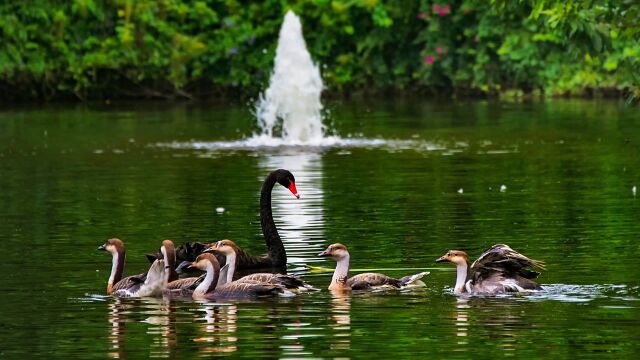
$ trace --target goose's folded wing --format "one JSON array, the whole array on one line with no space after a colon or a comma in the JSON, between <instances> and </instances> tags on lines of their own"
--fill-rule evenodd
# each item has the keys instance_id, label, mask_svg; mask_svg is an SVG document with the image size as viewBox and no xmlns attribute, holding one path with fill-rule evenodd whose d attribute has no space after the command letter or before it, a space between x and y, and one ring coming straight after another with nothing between
<instances>
[{"instance_id":1,"label":"goose's folded wing","mask_svg":"<svg viewBox=\"0 0 640 360\"><path fill-rule=\"evenodd\" d=\"M216 289L213 296L223 296L221 297L230 296L235 297L252 296L275 295L283 290L279 285L268 284L257 282L235 282L226 284Z\"/></svg>"},{"instance_id":2,"label":"goose's folded wing","mask_svg":"<svg viewBox=\"0 0 640 360\"><path fill-rule=\"evenodd\" d=\"M113 286L112 291L122 290L124 289L128 289L141 286L145 281L147 277L147 273L140 274L129 276L122 279Z\"/></svg>"},{"instance_id":3,"label":"goose's folded wing","mask_svg":"<svg viewBox=\"0 0 640 360\"><path fill-rule=\"evenodd\" d=\"M396 287L399 287L398 280L390 277L383 274L377 273L363 273L354 276L347 280L347 284L354 290L371 288L372 287L388 285Z\"/></svg>"},{"instance_id":4,"label":"goose's folded wing","mask_svg":"<svg viewBox=\"0 0 640 360\"><path fill-rule=\"evenodd\" d=\"M194 277L179 279L174 281L167 284L166 288L167 290L182 289L195 289L204 279L206 275L203 275L199 277Z\"/></svg>"}]
</instances>

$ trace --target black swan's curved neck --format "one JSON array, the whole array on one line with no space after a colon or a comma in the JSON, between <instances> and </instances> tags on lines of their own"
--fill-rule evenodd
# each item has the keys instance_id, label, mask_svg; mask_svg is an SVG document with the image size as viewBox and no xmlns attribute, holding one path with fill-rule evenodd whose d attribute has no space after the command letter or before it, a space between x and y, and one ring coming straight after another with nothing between
<instances>
[{"instance_id":1,"label":"black swan's curved neck","mask_svg":"<svg viewBox=\"0 0 640 360\"><path fill-rule=\"evenodd\" d=\"M262 231L265 238L268 253L274 267L286 267L287 260L285 248L279 235L273 219L271 204L271 196L272 190L276 182L276 173L272 172L265 180L262 187L260 201L260 214Z\"/></svg>"}]
</instances>

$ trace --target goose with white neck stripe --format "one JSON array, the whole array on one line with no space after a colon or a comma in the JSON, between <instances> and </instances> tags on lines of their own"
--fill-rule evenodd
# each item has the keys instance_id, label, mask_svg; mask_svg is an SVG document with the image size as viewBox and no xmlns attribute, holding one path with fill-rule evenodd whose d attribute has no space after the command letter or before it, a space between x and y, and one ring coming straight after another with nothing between
<instances>
[{"instance_id":1,"label":"goose with white neck stripe","mask_svg":"<svg viewBox=\"0 0 640 360\"><path fill-rule=\"evenodd\" d=\"M345 245L336 243L329 246L325 251L321 252L318 256L325 257L331 257L338 262L333 275L329 290L336 291L363 290L370 290L382 288L392 288L399 289L411 286L422 287L426 285L420 279L430 272L423 272L416 274L403 277L399 279L392 278L386 275L378 273L362 273L349 278L348 275L350 264L350 255Z\"/></svg>"},{"instance_id":2,"label":"goose with white neck stripe","mask_svg":"<svg viewBox=\"0 0 640 360\"><path fill-rule=\"evenodd\" d=\"M122 278L125 266L125 249L124 244L121 239L114 238L108 240L102 245L98 247L98 250L110 252L112 256L112 268L107 287L107 294L119 297L134 297L161 296L167 276L165 269L165 265L163 260L155 260L146 273L134 275L128 277Z\"/></svg>"},{"instance_id":3,"label":"goose with white neck stripe","mask_svg":"<svg viewBox=\"0 0 640 360\"><path fill-rule=\"evenodd\" d=\"M256 282L254 281L281 285L290 290L300 291L317 290L297 277L285 274L263 273L254 273L237 279L235 282ZM218 252L222 254L226 257L226 264L229 266L224 283L232 283L236 267L237 251L237 247L233 241L229 240L222 240L212 245L209 250Z\"/></svg>"},{"instance_id":4,"label":"goose with white neck stripe","mask_svg":"<svg viewBox=\"0 0 640 360\"><path fill-rule=\"evenodd\" d=\"M202 271L206 271L205 279L199 284L192 294L193 298L199 300L211 300L221 298L247 298L271 296L292 296L294 294L281 285L265 283L257 281L237 282L226 283L222 285L218 285L220 274L220 266L218 261L215 256L209 253L205 253L198 256L192 265Z\"/></svg>"},{"instance_id":5,"label":"goose with white neck stripe","mask_svg":"<svg viewBox=\"0 0 640 360\"><path fill-rule=\"evenodd\" d=\"M458 250L451 250L441 257L434 261L439 262L450 262L456 265L457 270L454 294L487 295L518 292L526 292L542 290L542 287L533 281L540 273L527 269L527 267L536 267L544 270L544 263L527 257L515 251L505 244L497 244L485 251L480 256L470 267L469 258L466 252Z\"/></svg>"}]
</instances>

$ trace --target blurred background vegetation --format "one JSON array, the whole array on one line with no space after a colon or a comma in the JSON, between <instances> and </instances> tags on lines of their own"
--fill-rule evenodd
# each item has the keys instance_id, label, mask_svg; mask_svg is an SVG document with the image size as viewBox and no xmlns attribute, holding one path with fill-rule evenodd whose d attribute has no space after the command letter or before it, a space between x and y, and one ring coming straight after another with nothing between
<instances>
[{"instance_id":1,"label":"blurred background vegetation","mask_svg":"<svg viewBox=\"0 0 640 360\"><path fill-rule=\"evenodd\" d=\"M269 0L261 2L229 0L26 0L5 2L0 7L0 99L45 99L60 98L99 99L138 97L163 98L207 98L223 96L253 96L267 84L274 56L279 28L286 10L293 9L302 19L307 43L314 60L320 64L329 94L386 93L399 91L454 96L625 96L630 99L640 98L640 12L637 0L417 0L413 1L371 0L317 0L301 1Z\"/></svg>"}]
</instances>

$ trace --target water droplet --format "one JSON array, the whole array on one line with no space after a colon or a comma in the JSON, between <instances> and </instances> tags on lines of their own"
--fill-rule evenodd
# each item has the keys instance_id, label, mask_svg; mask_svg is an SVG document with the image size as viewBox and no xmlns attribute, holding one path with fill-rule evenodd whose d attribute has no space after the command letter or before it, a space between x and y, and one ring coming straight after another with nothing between
<instances>
[{"instance_id":1,"label":"water droplet","mask_svg":"<svg viewBox=\"0 0 640 360\"><path fill-rule=\"evenodd\" d=\"M635 185L632 187L632 192L635 198L636 194L637 189Z\"/></svg>"},{"instance_id":2,"label":"water droplet","mask_svg":"<svg viewBox=\"0 0 640 360\"><path fill-rule=\"evenodd\" d=\"M220 214L224 213L225 209L226 208L221 207L217 207L216 210L217 213Z\"/></svg>"},{"instance_id":3,"label":"water droplet","mask_svg":"<svg viewBox=\"0 0 640 360\"><path fill-rule=\"evenodd\" d=\"M463 194L464 191L463 188L460 188L460 190L459 188L457 192L460 194Z\"/></svg>"},{"instance_id":4,"label":"water droplet","mask_svg":"<svg viewBox=\"0 0 640 360\"><path fill-rule=\"evenodd\" d=\"M505 186L504 184L500 186L500 192L505 192L507 189L506 184Z\"/></svg>"}]
</instances>

